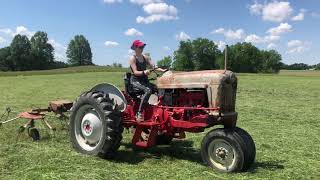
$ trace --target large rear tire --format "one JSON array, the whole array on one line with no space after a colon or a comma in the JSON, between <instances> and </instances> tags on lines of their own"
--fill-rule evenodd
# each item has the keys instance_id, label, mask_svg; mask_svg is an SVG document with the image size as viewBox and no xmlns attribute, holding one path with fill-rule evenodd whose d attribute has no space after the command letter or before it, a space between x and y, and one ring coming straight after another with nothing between
<instances>
[{"instance_id":1,"label":"large rear tire","mask_svg":"<svg viewBox=\"0 0 320 180\"><path fill-rule=\"evenodd\" d=\"M70 131L71 141L73 146L78 152L91 155L96 155L105 158L112 158L119 147L122 139L122 135L123 129L121 119L121 115L117 108L116 104L113 100L109 98L109 95L101 92L87 92L79 96L72 108L72 112L70 118Z\"/></svg>"},{"instance_id":2,"label":"large rear tire","mask_svg":"<svg viewBox=\"0 0 320 180\"><path fill-rule=\"evenodd\" d=\"M244 149L247 147L245 142L243 138L237 134L236 130L232 129L226 129L220 128L222 129L214 129L208 133L203 139L201 146L201 155L204 162L211 167L212 167L221 172L237 172L242 171L246 168L246 164L248 161L248 150Z\"/></svg>"}]
</instances>

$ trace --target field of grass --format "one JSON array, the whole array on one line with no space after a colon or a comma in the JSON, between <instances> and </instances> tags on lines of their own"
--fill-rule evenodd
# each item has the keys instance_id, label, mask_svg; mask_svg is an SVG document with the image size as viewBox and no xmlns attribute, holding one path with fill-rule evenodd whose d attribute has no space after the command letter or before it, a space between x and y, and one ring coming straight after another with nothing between
<instances>
[{"instance_id":1,"label":"field of grass","mask_svg":"<svg viewBox=\"0 0 320 180\"><path fill-rule=\"evenodd\" d=\"M47 70L27 71L20 71L6 72L0 71L0 76L22 76L41 75L46 75L63 74L78 73L97 72L123 72L128 70L125 68L120 68L104 66L75 66L77 67L72 67L57 69Z\"/></svg>"},{"instance_id":2,"label":"field of grass","mask_svg":"<svg viewBox=\"0 0 320 180\"><path fill-rule=\"evenodd\" d=\"M203 165L199 151L200 143L206 132L197 134L187 134L187 139L183 141L174 141L170 147L163 146L152 148L146 151L140 150L133 150L130 144L131 133L125 131L123 143L116 158L110 161L77 153L70 146L68 131L63 129L63 125L55 117L48 120L58 128L56 133L50 134L42 125L40 131L43 139L38 142L33 142L24 134L18 137L15 130L26 121L19 121L0 127L0 179L143 179L278 179L320 179L320 73L316 72L311 75L307 72L296 72L289 71L274 75L262 75L240 74L237 99L237 109L239 113L238 126L247 130L252 136L256 144L257 152L255 165L246 173L228 174L219 173ZM98 83L107 82L123 87L122 72L91 72L87 73L0 77L0 111L9 105L14 111L22 111L32 107L46 106L48 101L58 99L75 99L77 95Z\"/></svg>"}]
</instances>

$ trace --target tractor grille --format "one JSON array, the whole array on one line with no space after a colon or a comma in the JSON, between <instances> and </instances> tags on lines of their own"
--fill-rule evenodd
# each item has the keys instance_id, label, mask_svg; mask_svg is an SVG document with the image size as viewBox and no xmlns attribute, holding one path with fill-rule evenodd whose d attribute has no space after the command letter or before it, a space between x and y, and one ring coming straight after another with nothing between
<instances>
[{"instance_id":1,"label":"tractor grille","mask_svg":"<svg viewBox=\"0 0 320 180\"><path fill-rule=\"evenodd\" d=\"M236 95L237 91L237 79L234 74L231 74L229 78L225 80L226 81L222 84L221 101L221 112L224 113L231 112L235 112Z\"/></svg>"}]
</instances>

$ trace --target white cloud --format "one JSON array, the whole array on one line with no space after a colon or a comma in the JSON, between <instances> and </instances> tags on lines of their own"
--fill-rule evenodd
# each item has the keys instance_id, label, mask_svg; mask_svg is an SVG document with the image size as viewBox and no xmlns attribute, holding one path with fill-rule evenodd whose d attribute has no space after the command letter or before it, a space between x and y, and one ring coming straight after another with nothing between
<instances>
[{"instance_id":1,"label":"white cloud","mask_svg":"<svg viewBox=\"0 0 320 180\"><path fill-rule=\"evenodd\" d=\"M191 39L191 37L189 35L182 31L181 33L180 31L180 33L176 35L176 39L180 41L185 41L189 39Z\"/></svg>"},{"instance_id":2,"label":"white cloud","mask_svg":"<svg viewBox=\"0 0 320 180\"><path fill-rule=\"evenodd\" d=\"M271 28L266 32L273 36L277 36L284 33L287 33L292 31L292 26L290 24L286 23L282 23L277 27Z\"/></svg>"},{"instance_id":3,"label":"white cloud","mask_svg":"<svg viewBox=\"0 0 320 180\"><path fill-rule=\"evenodd\" d=\"M292 40L288 42L288 47L290 48L303 45L303 42L299 40Z\"/></svg>"},{"instance_id":4,"label":"white cloud","mask_svg":"<svg viewBox=\"0 0 320 180\"><path fill-rule=\"evenodd\" d=\"M120 3L123 1L121 0L103 0L104 3L111 4L116 3Z\"/></svg>"},{"instance_id":5,"label":"white cloud","mask_svg":"<svg viewBox=\"0 0 320 180\"><path fill-rule=\"evenodd\" d=\"M4 38L0 36L0 44L4 43L5 41L6 43L6 39L4 39Z\"/></svg>"},{"instance_id":6,"label":"white cloud","mask_svg":"<svg viewBox=\"0 0 320 180\"><path fill-rule=\"evenodd\" d=\"M256 2L254 4L249 7L250 13L254 15L261 15L262 13L262 11L264 7L263 5Z\"/></svg>"},{"instance_id":7,"label":"white cloud","mask_svg":"<svg viewBox=\"0 0 320 180\"><path fill-rule=\"evenodd\" d=\"M145 17L141 16L138 16L136 19L137 24L138 23L145 24L150 24L156 22L163 21L176 20L180 18L177 15L178 11L176 7L172 5L169 5L165 3L150 3L143 6L143 10L149 15Z\"/></svg>"},{"instance_id":8,"label":"white cloud","mask_svg":"<svg viewBox=\"0 0 320 180\"><path fill-rule=\"evenodd\" d=\"M263 9L263 17L262 15L263 20L275 22L282 22L288 18L291 14L293 10L290 5L290 2L279 2L275 1L266 5Z\"/></svg>"},{"instance_id":9,"label":"white cloud","mask_svg":"<svg viewBox=\"0 0 320 180\"><path fill-rule=\"evenodd\" d=\"M296 53L301 53L309 49L310 44L309 42L305 42L298 40L292 40L290 41L289 41L287 45L288 47L287 53L289 54Z\"/></svg>"},{"instance_id":10,"label":"white cloud","mask_svg":"<svg viewBox=\"0 0 320 180\"><path fill-rule=\"evenodd\" d=\"M13 36L14 32L9 28L2 28L4 29L0 29L0 32L5 34Z\"/></svg>"},{"instance_id":11,"label":"white cloud","mask_svg":"<svg viewBox=\"0 0 320 180\"><path fill-rule=\"evenodd\" d=\"M66 53L67 47L57 42L53 39L49 39L48 42L48 43L52 45L54 49L54 55L56 60L61 61L65 61L67 60Z\"/></svg>"},{"instance_id":12,"label":"white cloud","mask_svg":"<svg viewBox=\"0 0 320 180\"><path fill-rule=\"evenodd\" d=\"M143 5L152 3L156 3L163 2L162 0L130 0L131 3L139 5Z\"/></svg>"},{"instance_id":13,"label":"white cloud","mask_svg":"<svg viewBox=\"0 0 320 180\"><path fill-rule=\"evenodd\" d=\"M16 29L16 31L14 35L14 36L18 34L22 35L26 35L29 39L30 38L35 34L35 32L29 31L26 27L22 26L18 26Z\"/></svg>"},{"instance_id":14,"label":"white cloud","mask_svg":"<svg viewBox=\"0 0 320 180\"><path fill-rule=\"evenodd\" d=\"M227 39L236 39L238 40L243 39L244 35L244 31L243 29L239 29L235 31L231 30L229 30L224 34Z\"/></svg>"},{"instance_id":15,"label":"white cloud","mask_svg":"<svg viewBox=\"0 0 320 180\"><path fill-rule=\"evenodd\" d=\"M116 47L120 44L119 43L112 41L107 41L103 44L107 47Z\"/></svg>"},{"instance_id":16,"label":"white cloud","mask_svg":"<svg viewBox=\"0 0 320 180\"><path fill-rule=\"evenodd\" d=\"M177 8L175 6L166 4L167 3L153 3L145 5L144 4L143 9L144 11L149 14L167 14L176 15L178 12Z\"/></svg>"},{"instance_id":17,"label":"white cloud","mask_svg":"<svg viewBox=\"0 0 320 180\"><path fill-rule=\"evenodd\" d=\"M282 2L276 1L272 1L272 2L265 4L260 4L256 2L252 5L249 8L251 14L259 16L261 15L263 20L267 21L276 22L282 22L289 18L293 11L292 7L290 6L290 2L280 1Z\"/></svg>"},{"instance_id":18,"label":"white cloud","mask_svg":"<svg viewBox=\"0 0 320 180\"><path fill-rule=\"evenodd\" d=\"M134 28L131 28L126 31L123 33L127 36L143 36L143 33Z\"/></svg>"},{"instance_id":19,"label":"white cloud","mask_svg":"<svg viewBox=\"0 0 320 180\"><path fill-rule=\"evenodd\" d=\"M245 42L248 42L256 44L263 43L264 41L264 39L259 36L255 34L250 34L252 35L248 35L245 39Z\"/></svg>"},{"instance_id":20,"label":"white cloud","mask_svg":"<svg viewBox=\"0 0 320 180\"><path fill-rule=\"evenodd\" d=\"M172 20L176 20L179 18L175 16L174 16L159 14L153 14L155 15L151 15L146 17L139 16L136 18L136 22L142 24L149 24L163 20L166 21Z\"/></svg>"},{"instance_id":21,"label":"white cloud","mask_svg":"<svg viewBox=\"0 0 320 180\"><path fill-rule=\"evenodd\" d=\"M304 20L304 16L305 10L303 9L301 9L298 15L295 16L290 19L293 21L300 21Z\"/></svg>"},{"instance_id":22,"label":"white cloud","mask_svg":"<svg viewBox=\"0 0 320 180\"><path fill-rule=\"evenodd\" d=\"M220 28L212 32L218 34L223 34L227 39L236 40L240 40L244 38L245 34L243 29L238 29L234 31L235 30L228 29L230 30L225 30L224 28Z\"/></svg>"},{"instance_id":23,"label":"white cloud","mask_svg":"<svg viewBox=\"0 0 320 180\"><path fill-rule=\"evenodd\" d=\"M217 29L211 32L212 34L216 33L217 34L224 34L225 30L224 28L220 28L218 29Z\"/></svg>"},{"instance_id":24,"label":"white cloud","mask_svg":"<svg viewBox=\"0 0 320 180\"><path fill-rule=\"evenodd\" d=\"M7 28L0 29L0 32L5 34L8 35L12 36L12 37L18 34L22 35L26 35L29 39L30 38L36 33L27 29L29 28L27 28L23 26L19 26L15 28L17 29L15 31L11 30L13 29Z\"/></svg>"},{"instance_id":25,"label":"white cloud","mask_svg":"<svg viewBox=\"0 0 320 180\"><path fill-rule=\"evenodd\" d=\"M271 42L278 41L280 38L280 36L274 35L267 35L269 36L265 36L264 39L266 42Z\"/></svg>"},{"instance_id":26,"label":"white cloud","mask_svg":"<svg viewBox=\"0 0 320 180\"><path fill-rule=\"evenodd\" d=\"M54 48L58 48L66 50L67 48L68 47L64 46L61 44L52 39L48 40L48 43L52 45Z\"/></svg>"},{"instance_id":27,"label":"white cloud","mask_svg":"<svg viewBox=\"0 0 320 180\"><path fill-rule=\"evenodd\" d=\"M283 23L278 26L279 27L271 28L267 31L268 35L264 36L260 36L256 34L252 34L246 35L245 31L243 29L239 29L235 30L229 29L227 30L223 28L219 28L214 30L209 33L212 34L220 34L224 35L227 40L244 40L245 42L249 42L255 44L267 43L271 43L279 40L280 38L280 36L279 35L283 33L292 31L291 27L292 26L287 23Z\"/></svg>"},{"instance_id":28,"label":"white cloud","mask_svg":"<svg viewBox=\"0 0 320 180\"><path fill-rule=\"evenodd\" d=\"M214 42L218 47L219 50L223 51L225 49L226 43L226 42L219 40L221 41L215 42Z\"/></svg>"},{"instance_id":29,"label":"white cloud","mask_svg":"<svg viewBox=\"0 0 320 180\"><path fill-rule=\"evenodd\" d=\"M268 44L267 49L274 49L278 46L277 45L273 43L269 43L271 44Z\"/></svg>"},{"instance_id":30,"label":"white cloud","mask_svg":"<svg viewBox=\"0 0 320 180\"><path fill-rule=\"evenodd\" d=\"M170 51L171 50L168 46L164 46L163 49L165 51Z\"/></svg>"}]
</instances>

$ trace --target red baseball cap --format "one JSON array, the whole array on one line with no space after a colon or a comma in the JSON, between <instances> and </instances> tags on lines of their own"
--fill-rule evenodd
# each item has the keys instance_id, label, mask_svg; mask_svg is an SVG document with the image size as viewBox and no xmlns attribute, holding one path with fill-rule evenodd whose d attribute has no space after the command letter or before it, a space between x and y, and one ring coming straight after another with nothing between
<instances>
[{"instance_id":1,"label":"red baseball cap","mask_svg":"<svg viewBox=\"0 0 320 180\"><path fill-rule=\"evenodd\" d=\"M146 45L146 44L139 40L135 40L132 44L131 49L134 50L136 46L137 47L145 47Z\"/></svg>"}]
</instances>

